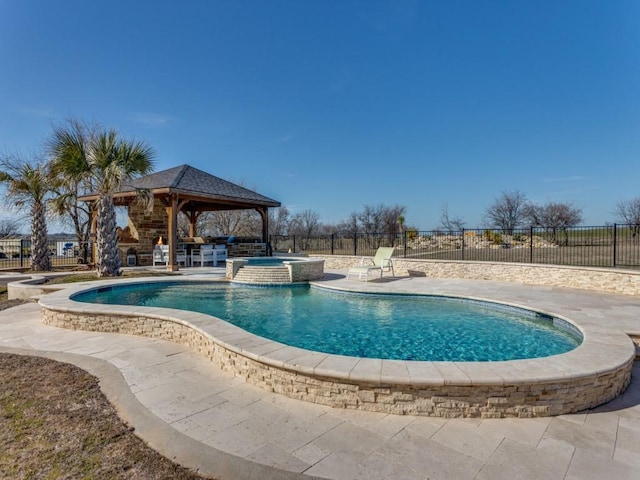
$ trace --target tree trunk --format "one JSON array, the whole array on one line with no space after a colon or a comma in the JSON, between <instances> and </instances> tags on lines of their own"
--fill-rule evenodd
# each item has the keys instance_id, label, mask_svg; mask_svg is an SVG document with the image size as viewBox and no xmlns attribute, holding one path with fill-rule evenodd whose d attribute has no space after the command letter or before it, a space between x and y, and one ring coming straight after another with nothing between
<instances>
[{"instance_id":1,"label":"tree trunk","mask_svg":"<svg viewBox=\"0 0 640 480\"><path fill-rule=\"evenodd\" d=\"M31 269L34 271L51 271L51 262L47 242L47 228L45 214L45 205L41 202L34 202L31 212Z\"/></svg>"},{"instance_id":2,"label":"tree trunk","mask_svg":"<svg viewBox=\"0 0 640 480\"><path fill-rule=\"evenodd\" d=\"M99 277L112 277L119 276L121 264L117 241L116 222L116 215L112 195L102 195L98 201L97 228L96 237L97 249L97 272Z\"/></svg>"}]
</instances>

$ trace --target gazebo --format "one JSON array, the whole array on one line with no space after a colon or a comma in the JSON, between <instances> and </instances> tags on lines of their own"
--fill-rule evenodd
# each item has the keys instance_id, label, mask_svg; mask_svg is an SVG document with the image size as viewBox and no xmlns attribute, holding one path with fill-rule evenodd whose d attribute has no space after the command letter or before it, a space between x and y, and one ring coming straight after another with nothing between
<instances>
[{"instance_id":1,"label":"gazebo","mask_svg":"<svg viewBox=\"0 0 640 480\"><path fill-rule=\"evenodd\" d=\"M150 260L154 247L161 236L169 246L169 259L166 269L177 270L176 255L178 213L183 212L189 221L189 237L197 237L196 224L199 217L203 212L248 209L256 210L260 214L262 221L262 241L265 245L268 241L268 208L279 207L281 203L258 193L185 164L133 180L114 195L114 203L118 206L126 206L128 211L128 225L119 237L119 247L123 256L127 255L127 250L135 249L141 263L146 264L146 258ZM153 193L154 203L152 213L136 201L140 188ZM93 202L99 198L95 193L81 197L82 201Z\"/></svg>"}]
</instances>

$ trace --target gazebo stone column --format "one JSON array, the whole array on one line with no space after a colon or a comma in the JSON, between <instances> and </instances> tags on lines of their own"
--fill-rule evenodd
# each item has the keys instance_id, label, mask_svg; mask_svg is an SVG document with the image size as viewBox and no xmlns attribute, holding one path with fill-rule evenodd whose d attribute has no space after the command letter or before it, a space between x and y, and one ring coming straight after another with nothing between
<instances>
[{"instance_id":1,"label":"gazebo stone column","mask_svg":"<svg viewBox=\"0 0 640 480\"><path fill-rule=\"evenodd\" d=\"M153 211L149 213L144 206L134 202L128 207L128 225L131 236L138 239L136 248L138 255L138 263L141 265L151 265L153 249L157 241L158 237L162 236L164 244L169 242L168 233L168 221L166 209L162 202L154 201Z\"/></svg>"}]
</instances>

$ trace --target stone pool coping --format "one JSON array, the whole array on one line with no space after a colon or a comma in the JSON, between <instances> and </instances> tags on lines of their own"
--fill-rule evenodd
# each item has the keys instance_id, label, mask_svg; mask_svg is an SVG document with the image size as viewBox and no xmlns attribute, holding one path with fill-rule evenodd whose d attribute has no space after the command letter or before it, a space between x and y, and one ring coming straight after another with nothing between
<instances>
[{"instance_id":1,"label":"stone pool coping","mask_svg":"<svg viewBox=\"0 0 640 480\"><path fill-rule=\"evenodd\" d=\"M570 352L545 358L496 362L423 362L358 358L308 351L262 338L209 315L173 309L80 303L70 300L70 295L105 286L154 282L207 281L193 278L183 279L154 277L128 280L85 282L40 298L44 323L59 327L134 334L174 341L205 355L222 369L233 373L262 388L294 398L332 406L390 413L454 417L531 417L570 413L594 407L615 398L629 383L636 347L622 331L595 324L577 313L570 318L553 312L485 297L466 297L531 309L563 319L580 330L584 338L582 344ZM362 291L356 283L340 290ZM328 289L331 280L317 283Z\"/></svg>"}]
</instances>

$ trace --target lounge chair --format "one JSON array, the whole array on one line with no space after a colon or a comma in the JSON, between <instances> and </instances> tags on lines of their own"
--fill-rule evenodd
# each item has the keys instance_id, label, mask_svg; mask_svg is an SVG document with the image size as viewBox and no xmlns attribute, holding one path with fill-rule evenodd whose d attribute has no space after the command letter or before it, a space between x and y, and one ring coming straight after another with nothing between
<instances>
[{"instance_id":1,"label":"lounge chair","mask_svg":"<svg viewBox=\"0 0 640 480\"><path fill-rule=\"evenodd\" d=\"M365 281L368 281L370 272L380 271L380 279L383 275L383 271L391 271L393 276L395 276L392 259L391 260L395 247L379 247L374 257L363 257L359 266L351 268L348 272L347 279L352 275L358 275L359 280L365 279Z\"/></svg>"}]
</instances>

